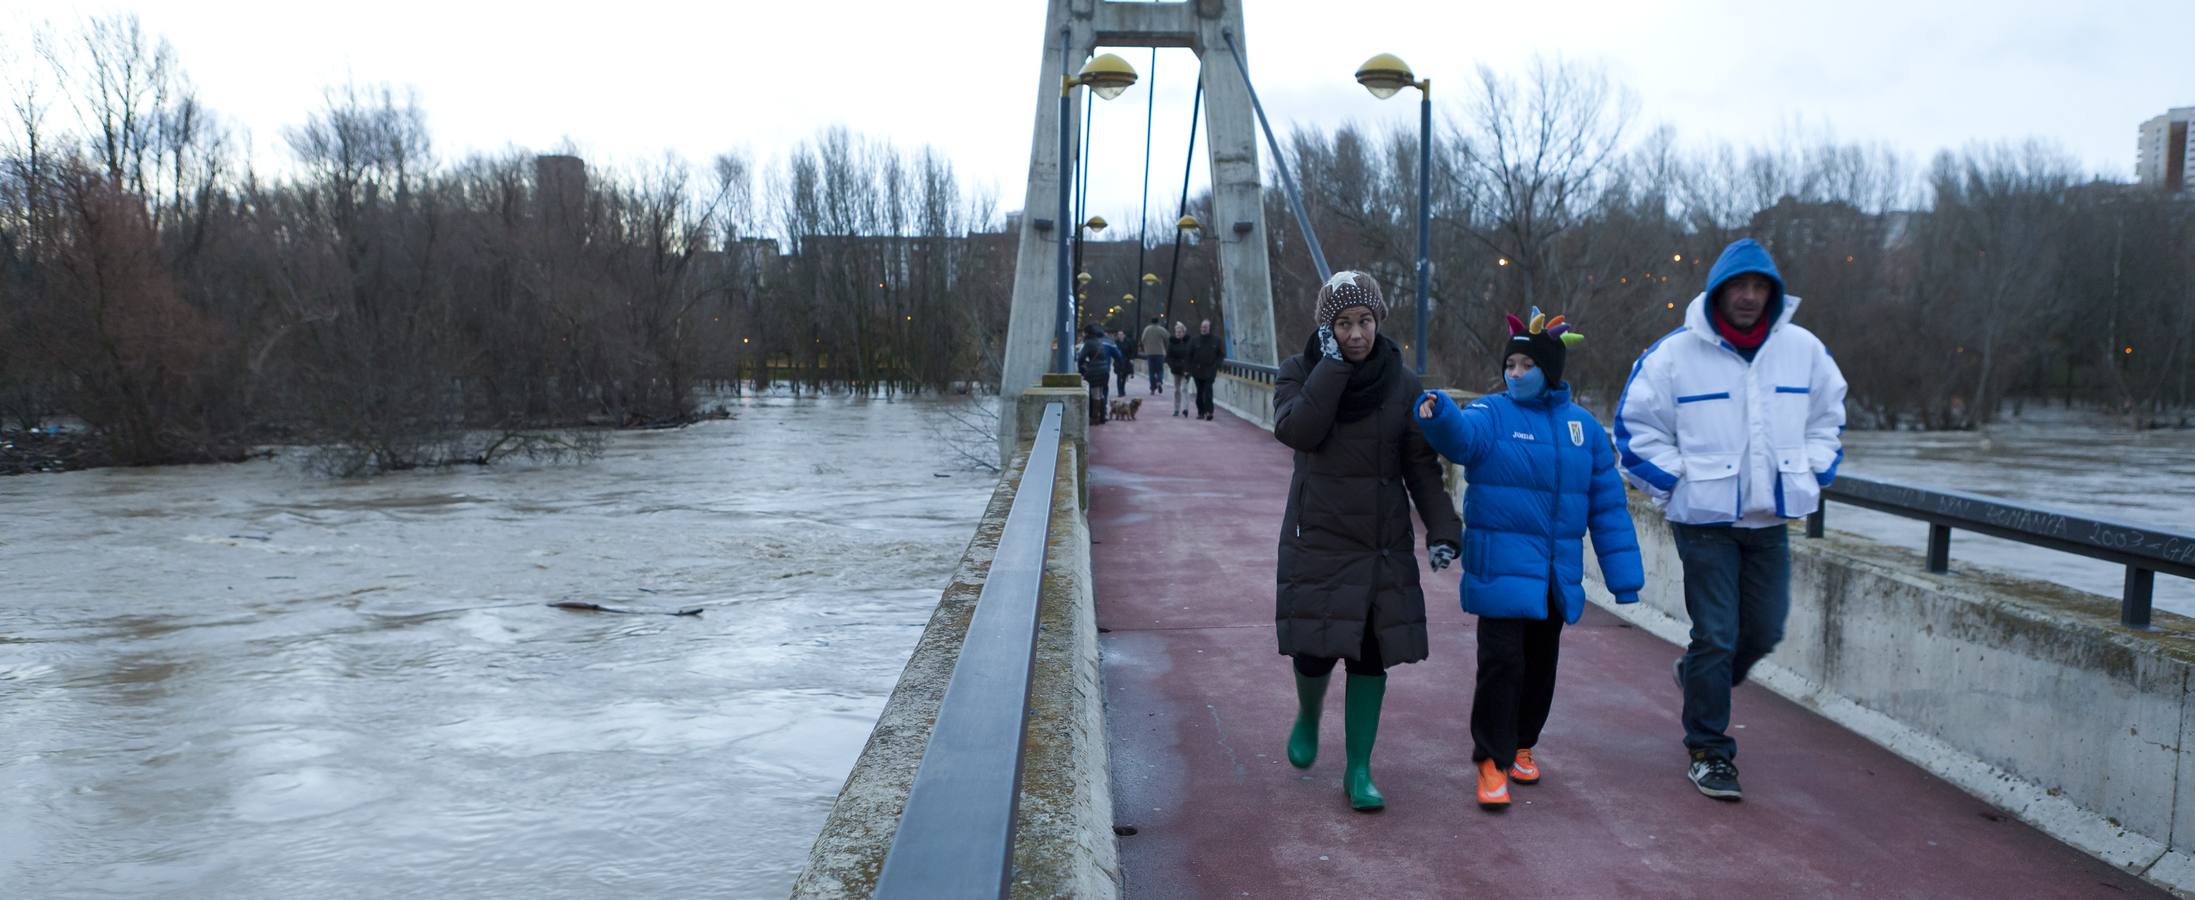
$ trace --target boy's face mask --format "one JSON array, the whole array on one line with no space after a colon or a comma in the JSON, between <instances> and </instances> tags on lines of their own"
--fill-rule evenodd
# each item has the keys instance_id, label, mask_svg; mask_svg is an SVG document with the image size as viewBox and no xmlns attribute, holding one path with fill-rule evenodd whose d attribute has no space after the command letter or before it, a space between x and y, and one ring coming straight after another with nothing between
<instances>
[{"instance_id":1,"label":"boy's face mask","mask_svg":"<svg viewBox=\"0 0 2195 900\"><path fill-rule=\"evenodd\" d=\"M1546 393L1547 388L1544 371L1536 367L1519 376L1504 376L1512 399L1529 401L1538 399Z\"/></svg>"}]
</instances>

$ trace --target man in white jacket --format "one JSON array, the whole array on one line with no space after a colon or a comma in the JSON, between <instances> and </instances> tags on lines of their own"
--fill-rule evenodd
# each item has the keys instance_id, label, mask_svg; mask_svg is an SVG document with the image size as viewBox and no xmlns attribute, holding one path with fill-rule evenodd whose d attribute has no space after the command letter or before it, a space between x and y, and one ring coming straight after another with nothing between
<instances>
[{"instance_id":1,"label":"man in white jacket","mask_svg":"<svg viewBox=\"0 0 2195 900\"><path fill-rule=\"evenodd\" d=\"M1739 800L1734 741L1728 734L1732 688L1782 639L1789 602L1788 520L1811 515L1840 463L1846 381L1818 337L1791 322L1800 300L1787 294L1768 250L1749 238L1728 246L1710 271L1705 290L1687 308L1686 323L1641 353L1617 406L1615 432L1623 477L1651 497L1668 519L1684 570L1686 607L1692 622L1690 645L1675 666L1682 692L1688 777L1705 796Z\"/></svg>"}]
</instances>

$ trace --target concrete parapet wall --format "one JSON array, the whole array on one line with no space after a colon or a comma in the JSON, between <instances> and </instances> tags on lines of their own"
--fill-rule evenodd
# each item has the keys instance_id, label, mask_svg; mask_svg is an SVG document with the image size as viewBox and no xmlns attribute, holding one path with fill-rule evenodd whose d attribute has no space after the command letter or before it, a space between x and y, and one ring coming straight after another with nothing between
<instances>
[{"instance_id":1,"label":"concrete parapet wall","mask_svg":"<svg viewBox=\"0 0 2195 900\"><path fill-rule=\"evenodd\" d=\"M2195 621L2159 612L2157 632L2135 634L2117 626L2118 604L2108 598L1958 565L1947 575L1928 574L1919 552L1842 534L1809 540L1793 527L1791 605L1785 640L1757 671L1757 682L1832 719L2070 844L2177 892L2195 891L2195 691ZM1648 584L1637 607L1617 607L1600 586L1597 562L1587 553L1589 596L1609 611L1680 645L1689 638L1681 569L1668 524L1642 494L1630 500L1643 551Z\"/></svg>"},{"instance_id":2,"label":"concrete parapet wall","mask_svg":"<svg viewBox=\"0 0 2195 900\"><path fill-rule=\"evenodd\" d=\"M1268 429L1274 425L1274 392L1273 385L1222 373L1214 382L1215 405L1239 417Z\"/></svg>"},{"instance_id":3,"label":"concrete parapet wall","mask_svg":"<svg viewBox=\"0 0 2195 900\"><path fill-rule=\"evenodd\" d=\"M1025 437L1034 435L1042 419L1045 405L1057 401L1065 407L1062 419L1062 445L1075 448L1075 465L1071 470L1064 467L1060 471L1072 471L1077 488L1076 505L1083 510L1088 508L1088 477L1089 397L1087 385L1078 374L1046 374L1040 386L1024 391L1012 410L1016 420L1016 433ZM1026 453L1028 440L1016 453Z\"/></svg>"},{"instance_id":4,"label":"concrete parapet wall","mask_svg":"<svg viewBox=\"0 0 2195 900\"><path fill-rule=\"evenodd\" d=\"M1114 822L1090 549L1091 537L1083 509L1087 502L1087 479L1061 479L1057 482L1039 617L1036 666L1025 738L1021 799L1017 814L1013 897L1118 897L1122 888ZM1064 446L1061 471L1087 471L1082 449Z\"/></svg>"},{"instance_id":5,"label":"concrete parapet wall","mask_svg":"<svg viewBox=\"0 0 2195 900\"><path fill-rule=\"evenodd\" d=\"M1085 515L1086 406L1073 400L1087 396L1074 389L1032 389L1024 394L1014 413L1056 401L1068 401L1058 470L1048 543L1016 825L1012 897L1117 897L1122 887L1113 824L1087 525ZM791 896L797 898L870 897L895 832L1027 462L1027 445L1007 467L968 547L813 846ZM1019 433L1034 435L1034 419Z\"/></svg>"}]
</instances>

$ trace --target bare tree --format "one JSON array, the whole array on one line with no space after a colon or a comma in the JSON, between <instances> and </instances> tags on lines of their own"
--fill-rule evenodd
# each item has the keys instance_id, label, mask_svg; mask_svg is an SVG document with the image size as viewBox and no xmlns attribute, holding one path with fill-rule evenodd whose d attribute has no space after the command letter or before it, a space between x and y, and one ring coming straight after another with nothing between
<instances>
[{"instance_id":1,"label":"bare tree","mask_svg":"<svg viewBox=\"0 0 2195 900\"><path fill-rule=\"evenodd\" d=\"M1482 65L1466 121L1454 138L1459 155L1458 176L1480 218L1470 235L1511 263L1518 307L1552 302L1570 288L1567 263L1557 238L1587 219L1619 160L1626 125L1635 113L1635 101L1596 67L1537 57L1519 82Z\"/></svg>"},{"instance_id":2,"label":"bare tree","mask_svg":"<svg viewBox=\"0 0 2195 900\"><path fill-rule=\"evenodd\" d=\"M2064 155L2042 144L1979 146L1959 155L1939 154L1930 177L1934 208L1926 221L1923 243L1926 255L1916 300L1947 322L1967 323L1973 330L1968 342L1954 347L1955 355L1971 354L1974 363L1963 368L1971 388L1954 419L1971 428L1991 422L2011 376L2034 352L2056 304L2052 304L2063 261L2066 192L2072 182L2073 165Z\"/></svg>"}]
</instances>

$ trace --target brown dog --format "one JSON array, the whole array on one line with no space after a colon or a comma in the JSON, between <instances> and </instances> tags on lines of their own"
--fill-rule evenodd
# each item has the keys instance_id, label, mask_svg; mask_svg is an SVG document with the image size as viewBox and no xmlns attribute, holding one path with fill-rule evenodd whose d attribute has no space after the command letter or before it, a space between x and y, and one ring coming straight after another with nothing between
<instances>
[{"instance_id":1,"label":"brown dog","mask_svg":"<svg viewBox=\"0 0 2195 900\"><path fill-rule=\"evenodd\" d=\"M1125 418L1130 421L1136 420L1140 407L1143 402L1141 398L1132 398L1127 401L1127 405L1125 413Z\"/></svg>"}]
</instances>

